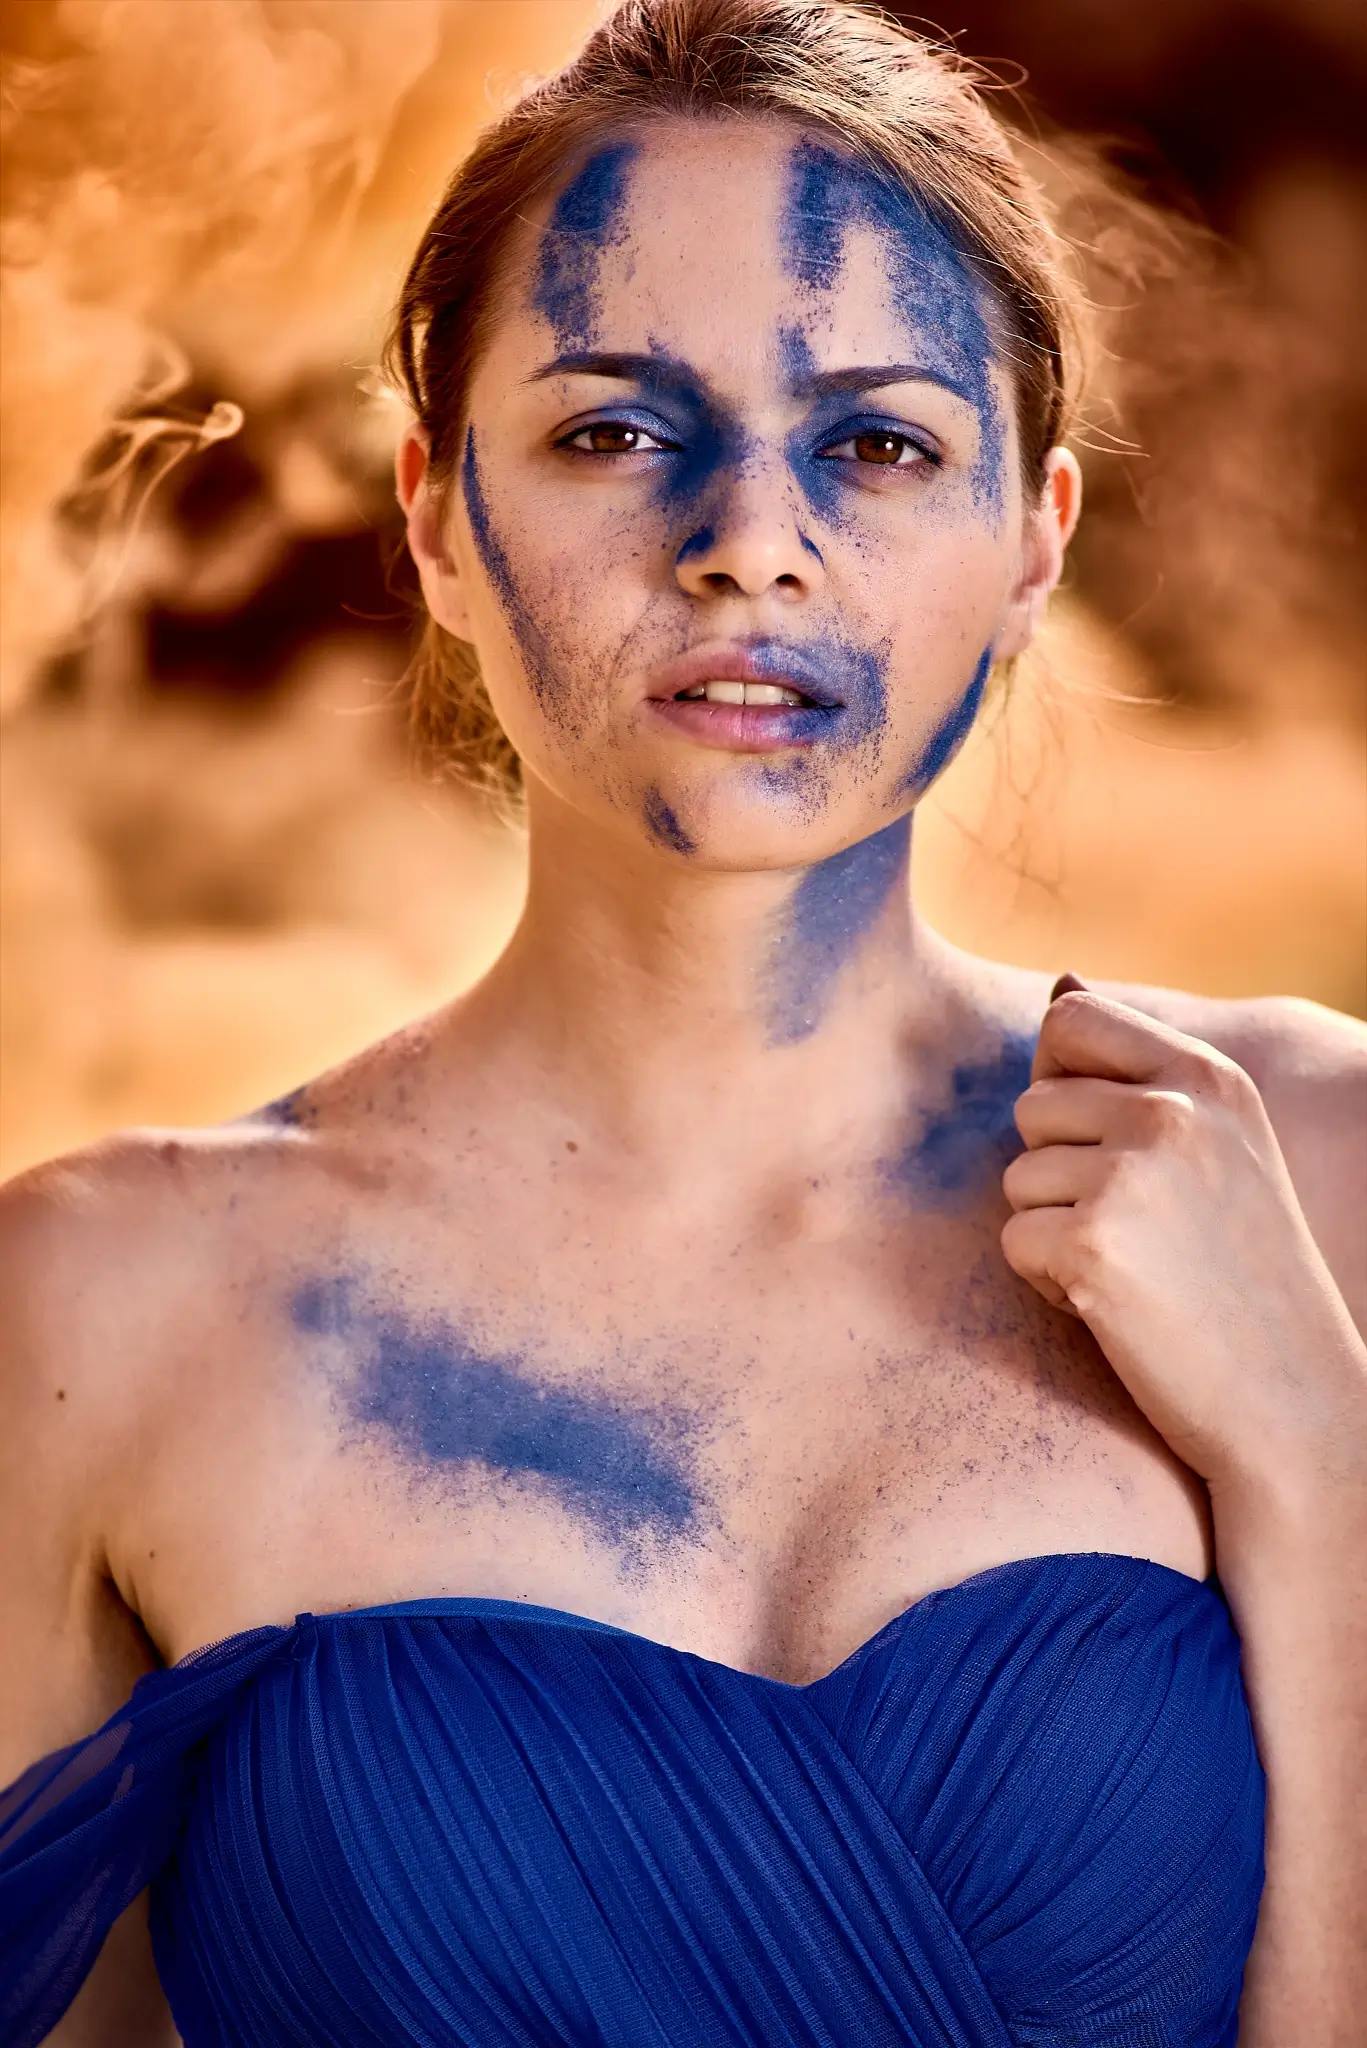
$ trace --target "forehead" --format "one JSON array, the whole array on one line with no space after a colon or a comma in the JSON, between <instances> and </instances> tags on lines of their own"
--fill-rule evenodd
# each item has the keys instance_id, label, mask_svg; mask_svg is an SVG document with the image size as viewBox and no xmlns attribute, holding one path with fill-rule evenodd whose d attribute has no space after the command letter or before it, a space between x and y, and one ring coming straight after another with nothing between
<instances>
[{"instance_id":1,"label":"forehead","mask_svg":"<svg viewBox=\"0 0 1367 2048\"><path fill-rule=\"evenodd\" d=\"M908 342L942 374L953 369L970 385L992 353L984 290L964 257L919 201L822 136L775 118L726 116L656 119L631 134L601 141L537 210L523 260L524 310L552 331L559 349L668 347L684 355L750 354L779 332L797 330L814 353L865 362L906 355Z\"/></svg>"}]
</instances>

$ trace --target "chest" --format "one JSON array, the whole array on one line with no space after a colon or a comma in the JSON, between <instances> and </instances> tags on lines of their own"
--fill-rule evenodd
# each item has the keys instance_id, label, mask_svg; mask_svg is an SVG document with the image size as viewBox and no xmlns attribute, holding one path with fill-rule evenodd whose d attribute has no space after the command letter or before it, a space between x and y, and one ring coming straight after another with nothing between
<instances>
[{"instance_id":1,"label":"chest","mask_svg":"<svg viewBox=\"0 0 1367 2048\"><path fill-rule=\"evenodd\" d=\"M312 1251L283 1263L257 1291L233 1375L219 1361L220 1402L195 1404L199 1441L184 1443L149 1497L168 1503L162 1554L190 1561L167 1604L175 1653L263 1618L434 1595L491 1595L594 1616L734 1665L800 1680L831 1664L919 1594L1006 1559L1045 1550L1110 1547L1201 1570L1199 1527L1186 1480L1136 1414L1084 1331L1040 1302L1004 1267L991 1217L976 1215L889 1230L871 1215L824 1234L777 1216L742 1237L685 1218L669 1240L620 1218L518 1245L489 1229L456 1272L437 1238Z\"/></svg>"}]
</instances>

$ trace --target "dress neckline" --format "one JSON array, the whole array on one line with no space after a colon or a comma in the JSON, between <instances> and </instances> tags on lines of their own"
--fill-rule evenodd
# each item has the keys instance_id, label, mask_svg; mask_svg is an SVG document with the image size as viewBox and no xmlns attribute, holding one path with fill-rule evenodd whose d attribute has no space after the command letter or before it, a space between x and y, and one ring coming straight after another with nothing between
<instances>
[{"instance_id":1,"label":"dress neckline","mask_svg":"<svg viewBox=\"0 0 1367 2048\"><path fill-rule=\"evenodd\" d=\"M789 1692L809 1692L828 1683L870 1654L894 1631L901 1631L920 1610L969 1594L989 1584L1021 1575L1042 1576L1053 1570L1107 1562L1167 1577L1193 1598L1207 1593L1221 1599L1216 1575L1200 1580L1159 1562L1127 1553L1097 1552L1043 1552L985 1568L943 1588L932 1589L898 1612L826 1673L803 1683L781 1680L668 1644L648 1635L561 1608L489 1596L429 1596L359 1608L297 1613L293 1629L330 1628L380 1620L464 1619L519 1623L616 1637L660 1657L706 1666L736 1679ZM175 1671L263 1630L259 1626L192 1650L168 1669Z\"/></svg>"}]
</instances>

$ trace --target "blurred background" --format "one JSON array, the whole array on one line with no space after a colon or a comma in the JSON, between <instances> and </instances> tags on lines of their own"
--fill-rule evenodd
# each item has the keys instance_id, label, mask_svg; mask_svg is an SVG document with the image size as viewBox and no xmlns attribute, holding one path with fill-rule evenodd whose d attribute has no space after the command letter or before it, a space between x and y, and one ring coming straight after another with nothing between
<instances>
[{"instance_id":1,"label":"blurred background","mask_svg":"<svg viewBox=\"0 0 1367 2048\"><path fill-rule=\"evenodd\" d=\"M470 982L494 956L515 919L523 880L520 839L467 795L419 780L409 764L399 683L411 638L388 466L400 416L372 374L389 301L443 180L476 131L529 78L561 63L601 12L593 0L5 0L0 313L0 1172L130 1123L217 1121L263 1101ZM1068 583L1042 645L925 807L916 832L917 889L929 917L958 942L1012 961L1232 994L1291 991L1360 1013L1367 1005L1367 584L1360 558L1367 478L1367 14L1359 0L960 0L936 26L987 67L1083 250L1106 341L1082 448L1089 504Z\"/></svg>"}]
</instances>

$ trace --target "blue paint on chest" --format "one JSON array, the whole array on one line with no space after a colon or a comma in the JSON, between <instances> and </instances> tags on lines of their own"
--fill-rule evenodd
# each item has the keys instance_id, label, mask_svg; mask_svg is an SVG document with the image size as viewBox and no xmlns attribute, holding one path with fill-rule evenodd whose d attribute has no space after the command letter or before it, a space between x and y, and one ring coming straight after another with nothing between
<instances>
[{"instance_id":1,"label":"blue paint on chest","mask_svg":"<svg viewBox=\"0 0 1367 2048\"><path fill-rule=\"evenodd\" d=\"M911 819L903 817L876 834L812 867L800 882L784 914L764 974L764 993L770 1045L791 1044L808 1036L819 1026L839 977L865 935L873 928L895 889L906 881Z\"/></svg>"},{"instance_id":2,"label":"blue paint on chest","mask_svg":"<svg viewBox=\"0 0 1367 2048\"><path fill-rule=\"evenodd\" d=\"M351 1421L365 1434L377 1434L408 1463L430 1476L471 1466L543 1489L605 1542L629 1546L643 1537L676 1539L696 1533L701 1503L688 1468L696 1420L679 1410L632 1406L611 1396L580 1392L537 1379L516 1355L482 1355L455 1329L435 1320L419 1323L359 1301L356 1287L345 1278L327 1278L299 1287L290 1304L293 1323L305 1335L343 1340L349 1366L344 1396Z\"/></svg>"},{"instance_id":3,"label":"blue paint on chest","mask_svg":"<svg viewBox=\"0 0 1367 2048\"><path fill-rule=\"evenodd\" d=\"M631 165L639 150L634 143L617 143L593 154L558 196L540 244L533 300L537 309L549 320L561 350L589 349L594 339L599 303L599 275L604 250L625 240L625 217Z\"/></svg>"},{"instance_id":4,"label":"blue paint on chest","mask_svg":"<svg viewBox=\"0 0 1367 2048\"><path fill-rule=\"evenodd\" d=\"M970 477L975 501L1000 514L1002 505L1005 423L989 375L995 352L985 310L985 291L949 225L936 218L927 202L876 171L826 145L804 137L792 152L782 230L783 255L788 271L809 294L829 294L840 277L849 231L862 228L879 235L896 308L905 322L918 361L972 404L980 421L980 447ZM788 330L781 340L792 361L806 344L798 330ZM819 474L835 465L813 464L812 484L828 495L835 486Z\"/></svg>"},{"instance_id":5,"label":"blue paint on chest","mask_svg":"<svg viewBox=\"0 0 1367 2048\"><path fill-rule=\"evenodd\" d=\"M983 1190L1023 1148L1014 1121L1015 1102L1029 1085L1036 1040L1030 1033L1006 1033L997 1054L985 1060L960 1062L950 1072L948 1100L926 1116L918 1135L889 1168L889 1180L902 1193L925 1207L952 1205L956 1197Z\"/></svg>"},{"instance_id":6,"label":"blue paint on chest","mask_svg":"<svg viewBox=\"0 0 1367 2048\"><path fill-rule=\"evenodd\" d=\"M657 787L653 786L647 791L643 807L644 822L651 835L658 843L684 855L690 855L697 851L695 843L682 826L673 810Z\"/></svg>"},{"instance_id":7,"label":"blue paint on chest","mask_svg":"<svg viewBox=\"0 0 1367 2048\"><path fill-rule=\"evenodd\" d=\"M994 655L989 647L983 654L967 689L945 715L924 744L903 786L903 793L919 798L933 783L949 764L966 740L980 709Z\"/></svg>"}]
</instances>

